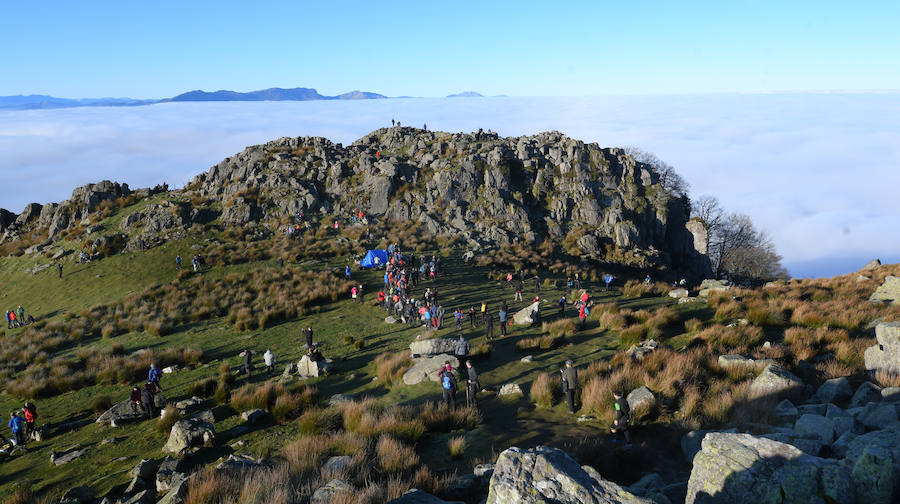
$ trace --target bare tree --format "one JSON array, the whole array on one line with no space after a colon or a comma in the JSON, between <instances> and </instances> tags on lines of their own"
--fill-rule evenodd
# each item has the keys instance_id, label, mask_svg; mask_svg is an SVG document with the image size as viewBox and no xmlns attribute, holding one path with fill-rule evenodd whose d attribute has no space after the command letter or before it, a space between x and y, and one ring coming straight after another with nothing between
<instances>
[{"instance_id":1,"label":"bare tree","mask_svg":"<svg viewBox=\"0 0 900 504\"><path fill-rule=\"evenodd\" d=\"M677 173L673 167L660 159L652 153L643 150L637 147L624 147L626 153L639 162L647 164L654 168L658 175L661 185L668 191L677 197L683 197L688 195L689 189L689 184Z\"/></svg>"},{"instance_id":2,"label":"bare tree","mask_svg":"<svg viewBox=\"0 0 900 504\"><path fill-rule=\"evenodd\" d=\"M781 264L781 257L777 252L769 236L764 232L757 230L748 215L736 213L727 214L723 211L715 198L706 196L698 199L694 206L695 216L704 220L707 224L709 239L708 252L716 277L725 276L736 282L749 283L757 283L787 276L787 272Z\"/></svg>"}]
</instances>

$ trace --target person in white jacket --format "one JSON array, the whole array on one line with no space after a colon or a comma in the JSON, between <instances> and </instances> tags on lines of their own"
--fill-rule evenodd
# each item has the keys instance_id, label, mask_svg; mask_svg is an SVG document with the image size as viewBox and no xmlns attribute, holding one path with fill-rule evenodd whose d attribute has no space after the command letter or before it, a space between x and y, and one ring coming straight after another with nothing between
<instances>
[{"instance_id":1,"label":"person in white jacket","mask_svg":"<svg viewBox=\"0 0 900 504\"><path fill-rule=\"evenodd\" d=\"M264 354L264 362L266 366L266 372L267 376L271 376L274 371L275 365L275 356L271 349L267 349Z\"/></svg>"}]
</instances>

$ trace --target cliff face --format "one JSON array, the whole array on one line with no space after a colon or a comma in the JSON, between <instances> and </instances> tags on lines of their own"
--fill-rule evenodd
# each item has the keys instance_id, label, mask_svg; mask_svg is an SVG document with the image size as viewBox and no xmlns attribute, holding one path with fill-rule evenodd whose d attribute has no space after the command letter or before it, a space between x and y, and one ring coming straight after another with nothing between
<instances>
[{"instance_id":1,"label":"cliff face","mask_svg":"<svg viewBox=\"0 0 900 504\"><path fill-rule=\"evenodd\" d=\"M552 131L525 137L500 137L493 133L452 134L397 127L376 130L346 147L318 137L284 138L245 149L196 177L183 191L172 193L180 211L155 212L179 217L176 228L216 218L225 225L272 224L300 213L348 215L361 210L374 219L417 223L433 234L461 235L472 249L518 242L536 244L549 239L561 244L568 253L586 258L645 266L667 266L701 277L709 268L703 249L705 229L688 225L689 201L665 190L652 166L636 162L621 149L601 148ZM70 201L28 210L40 226L48 226L50 238L79 220L101 201L129 193L128 187L106 182L77 189ZM143 235L156 228L153 208L122 223L127 234L131 224L145 221ZM204 209L192 208L188 200L213 202Z\"/></svg>"},{"instance_id":2,"label":"cliff face","mask_svg":"<svg viewBox=\"0 0 900 504\"><path fill-rule=\"evenodd\" d=\"M687 201L666 191L653 167L636 162L621 149L605 149L553 132L524 137L503 138L493 133L453 134L398 127L376 130L346 147L323 138L284 138L262 145L249 147L197 177L188 187L202 195L230 201L220 218L232 225L319 211L348 215L361 209L371 216L396 221L417 221L434 234L462 234L471 246L554 240L565 243L568 251L600 261L621 258L644 265L661 264L698 272L704 270L705 257L696 250L694 237L686 227L689 210Z\"/></svg>"}]
</instances>

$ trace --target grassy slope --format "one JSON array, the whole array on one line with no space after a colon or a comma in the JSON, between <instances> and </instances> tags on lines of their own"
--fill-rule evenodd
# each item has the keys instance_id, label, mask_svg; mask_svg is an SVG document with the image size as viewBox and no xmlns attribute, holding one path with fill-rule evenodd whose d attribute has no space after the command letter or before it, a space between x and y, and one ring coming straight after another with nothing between
<instances>
[{"instance_id":1,"label":"grassy slope","mask_svg":"<svg viewBox=\"0 0 900 504\"><path fill-rule=\"evenodd\" d=\"M164 383L169 400L186 397L190 386L198 380L216 375L221 360L238 367L242 348L253 347L259 362L266 347L273 348L281 369L286 362L300 358L300 329L311 324L316 330L316 339L327 343L326 356L336 360L336 373L316 381L323 401L335 393L374 395L391 404L413 404L439 399L439 388L433 383L387 389L375 381L374 357L381 353L403 351L420 330L383 323L384 312L370 304L381 281L379 272L354 273L366 284L369 303L361 307L347 299L323 306L319 312L260 331L238 332L216 318L159 339L145 333L123 335L111 340L94 339L81 344L97 351L116 341L125 345L128 353L144 347L198 346L204 349L207 365L165 376ZM174 242L143 252L121 254L83 266L67 262L62 281L52 268L33 276L22 271L40 262L28 256L0 259L0 273L6 280L1 297L10 308L21 304L38 317L61 317L67 311L80 311L95 304L109 302L154 283L171 281L175 276L174 255L180 254L188 266L194 241ZM101 492L128 481L127 471L141 458L160 457L165 438L154 430L154 422L147 421L115 429L93 424L67 432L56 430L48 441L30 444L28 453L0 465L0 494L8 494L11 482L28 478L38 491L61 492L80 483L94 486ZM484 459L510 445L560 444L599 433L595 426L576 423L561 403L549 410L535 409L525 400L511 404L487 395L481 403L486 422L469 436L468 459L451 462L446 455L446 435L426 437L419 445L420 455L435 468L470 468L474 459ZM556 371L563 360L573 358L578 365L609 356L618 348L615 334L592 329L576 335L567 347L536 354L533 363L522 363L513 343L519 338L539 334L539 329L514 329L508 338L495 343L493 356L477 365L484 385L490 389L511 381L526 385L542 371ZM512 312L526 305L512 300L512 292L499 283L486 280L486 270L464 265L455 257L447 261L447 274L435 282L448 313L458 305L466 308L486 300L495 312L502 299L507 299ZM106 394L116 401L127 398L128 385L116 386L94 386L36 402L41 416L40 421L58 424L75 419L94 419L88 411L92 398ZM258 454L277 453L281 442L297 433L294 424L258 429L239 438L245 442L238 451ZM78 461L58 468L50 464L49 453L76 444L87 446L87 454ZM623 307L638 309L670 303L664 298L625 300L598 292L598 301L619 300ZM203 274L217 276L233 271L249 273L258 268L276 267L275 260L209 270ZM0 412L21 406L19 400L0 394ZM474 346L484 340L482 328L463 330ZM216 424L219 433L241 422L238 414ZM328 264L306 265L310 268L336 267L347 262L347 258L336 258ZM360 351L344 341L347 336L366 342ZM100 445L101 440L112 437L125 438L119 445ZM542 297L552 303L561 292L545 290ZM532 282L526 285L526 299L534 295ZM223 445L221 454L231 452L229 445ZM555 306L547 312L555 317Z\"/></svg>"}]
</instances>

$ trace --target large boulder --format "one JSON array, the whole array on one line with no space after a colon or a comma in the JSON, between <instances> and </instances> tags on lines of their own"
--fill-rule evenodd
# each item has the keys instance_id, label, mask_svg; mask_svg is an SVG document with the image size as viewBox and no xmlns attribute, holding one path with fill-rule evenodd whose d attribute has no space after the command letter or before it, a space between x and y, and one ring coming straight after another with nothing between
<instances>
[{"instance_id":1,"label":"large boulder","mask_svg":"<svg viewBox=\"0 0 900 504\"><path fill-rule=\"evenodd\" d=\"M794 432L797 436L818 440L823 444L831 444L834 438L834 424L831 418L819 415L809 414L804 414L799 417L795 423Z\"/></svg>"},{"instance_id":2,"label":"large boulder","mask_svg":"<svg viewBox=\"0 0 900 504\"><path fill-rule=\"evenodd\" d=\"M767 504L792 503L822 503L824 498L827 502L856 503L856 497L848 472L836 462L808 455L793 446L768 439L745 434L709 433L703 438L702 449L693 459L693 467L688 484L686 504L713 503L733 504L741 502Z\"/></svg>"},{"instance_id":3,"label":"large boulder","mask_svg":"<svg viewBox=\"0 0 900 504\"><path fill-rule=\"evenodd\" d=\"M875 329L877 344L866 349L864 355L865 365L866 369L873 372L882 371L894 374L900 374L900 322L878 323Z\"/></svg>"},{"instance_id":4,"label":"large boulder","mask_svg":"<svg viewBox=\"0 0 900 504\"><path fill-rule=\"evenodd\" d=\"M597 471L588 466L581 466L563 451L545 446L539 446L533 449L526 450L515 447L510 448L501 453L495 465L493 474L490 481L486 504L524 503L569 504L582 503L603 504L623 503L635 504L642 503L649 504L653 502L634 495L616 484L602 478Z\"/></svg>"},{"instance_id":5,"label":"large boulder","mask_svg":"<svg viewBox=\"0 0 900 504\"><path fill-rule=\"evenodd\" d=\"M795 392L803 388L803 383L800 379L779 365L777 364L769 364L763 370L752 382L750 388L750 393L752 397L760 397Z\"/></svg>"},{"instance_id":6,"label":"large boulder","mask_svg":"<svg viewBox=\"0 0 900 504\"><path fill-rule=\"evenodd\" d=\"M415 341L410 344L410 352L413 357L424 356L430 356L440 354L453 354L458 340L449 338L432 338Z\"/></svg>"},{"instance_id":7,"label":"large boulder","mask_svg":"<svg viewBox=\"0 0 900 504\"><path fill-rule=\"evenodd\" d=\"M631 391L626 397L626 399L633 414L635 415L653 410L657 403L657 399L649 388L645 386L643 386Z\"/></svg>"},{"instance_id":8,"label":"large boulder","mask_svg":"<svg viewBox=\"0 0 900 504\"><path fill-rule=\"evenodd\" d=\"M871 402L878 402L882 400L882 388L870 382L863 382L857 389L850 401L849 408L862 407Z\"/></svg>"},{"instance_id":9,"label":"large boulder","mask_svg":"<svg viewBox=\"0 0 900 504\"><path fill-rule=\"evenodd\" d=\"M894 503L900 501L900 426L895 425L886 429L875 431L855 437L847 443L845 465L852 469L852 478L861 502L864 496L866 504L881 504Z\"/></svg>"},{"instance_id":10,"label":"large boulder","mask_svg":"<svg viewBox=\"0 0 900 504\"><path fill-rule=\"evenodd\" d=\"M718 358L718 366L724 370L730 369L753 368L755 365L755 360L738 354L730 354L726 355L720 355Z\"/></svg>"},{"instance_id":11,"label":"large boulder","mask_svg":"<svg viewBox=\"0 0 900 504\"><path fill-rule=\"evenodd\" d=\"M204 445L215 443L215 431L213 425L207 422L197 418L186 418L175 423L172 428L168 439L163 448L164 451L172 453L181 453L191 446Z\"/></svg>"},{"instance_id":12,"label":"large boulder","mask_svg":"<svg viewBox=\"0 0 900 504\"><path fill-rule=\"evenodd\" d=\"M538 322L540 318L540 302L536 302L524 308L515 313L513 317L513 322L517 325L522 325L529 326Z\"/></svg>"},{"instance_id":13,"label":"large boulder","mask_svg":"<svg viewBox=\"0 0 900 504\"><path fill-rule=\"evenodd\" d=\"M671 290L668 294L669 297L677 299L687 298L689 295L689 290L682 288L678 288Z\"/></svg>"},{"instance_id":14,"label":"large boulder","mask_svg":"<svg viewBox=\"0 0 900 504\"><path fill-rule=\"evenodd\" d=\"M189 481L191 476L187 476L182 473L175 473L171 479L169 487L166 493L156 504L183 504L185 498L189 487Z\"/></svg>"},{"instance_id":15,"label":"large boulder","mask_svg":"<svg viewBox=\"0 0 900 504\"><path fill-rule=\"evenodd\" d=\"M132 404L130 400L126 400L114 405L95 420L96 423L109 423L112 425L121 425L127 423L136 421L146 417L145 412L140 408Z\"/></svg>"},{"instance_id":16,"label":"large boulder","mask_svg":"<svg viewBox=\"0 0 900 504\"><path fill-rule=\"evenodd\" d=\"M878 287L869 300L873 302L880 302L894 304L900 304L900 277L892 276L887 276L882 285Z\"/></svg>"},{"instance_id":17,"label":"large boulder","mask_svg":"<svg viewBox=\"0 0 900 504\"><path fill-rule=\"evenodd\" d=\"M704 298L708 297L712 292L720 292L729 290L730 286L728 282L723 280L707 279L702 281L698 295Z\"/></svg>"},{"instance_id":18,"label":"large boulder","mask_svg":"<svg viewBox=\"0 0 900 504\"><path fill-rule=\"evenodd\" d=\"M332 361L328 359L323 359L318 361L311 359L309 355L304 355L297 364L297 374L301 377L305 378L322 376L328 373L332 367Z\"/></svg>"},{"instance_id":19,"label":"large boulder","mask_svg":"<svg viewBox=\"0 0 900 504\"><path fill-rule=\"evenodd\" d=\"M816 393L816 398L823 403L842 403L851 398L853 391L846 377L840 377L827 380L820 386Z\"/></svg>"},{"instance_id":20,"label":"large boulder","mask_svg":"<svg viewBox=\"0 0 900 504\"><path fill-rule=\"evenodd\" d=\"M448 354L430 356L413 359L413 364L410 368L403 376L403 382L407 385L414 385L422 382L428 380L436 382L439 380L438 375L439 370L444 366L445 361L449 361L451 365L454 369L458 368L459 362L456 357Z\"/></svg>"}]
</instances>

